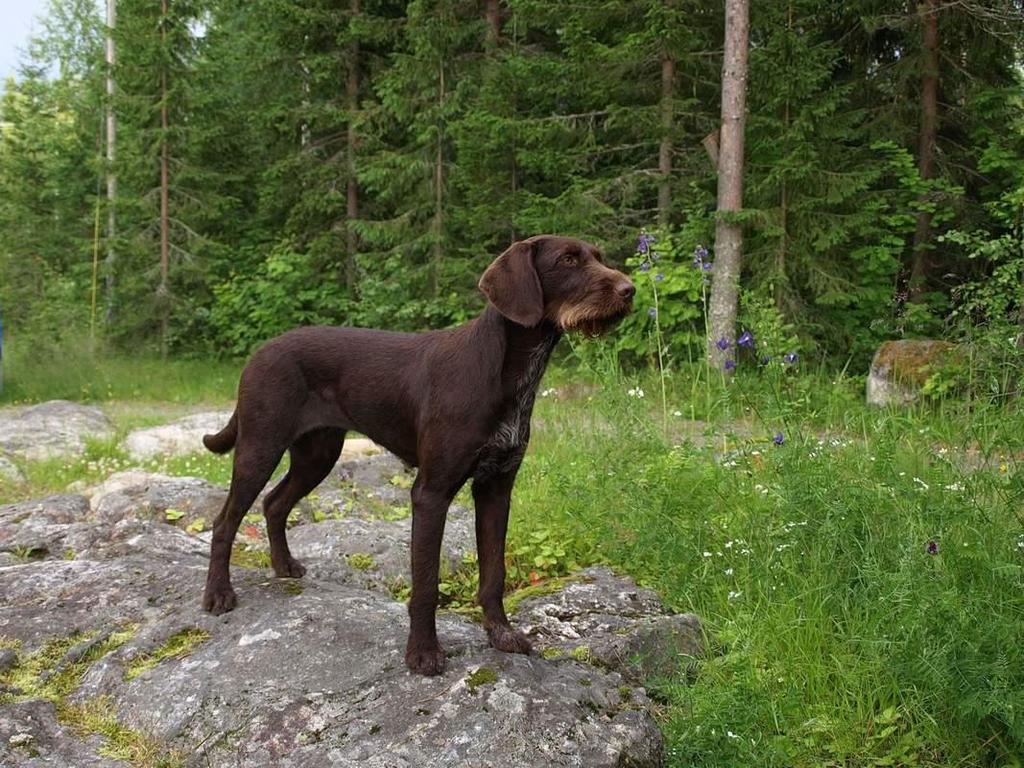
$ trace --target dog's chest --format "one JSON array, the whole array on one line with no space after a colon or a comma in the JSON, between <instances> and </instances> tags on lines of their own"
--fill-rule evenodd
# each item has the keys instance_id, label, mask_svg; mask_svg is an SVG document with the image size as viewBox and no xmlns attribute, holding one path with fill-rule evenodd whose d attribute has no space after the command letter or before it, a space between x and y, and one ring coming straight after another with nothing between
<instances>
[{"instance_id":1,"label":"dog's chest","mask_svg":"<svg viewBox=\"0 0 1024 768\"><path fill-rule=\"evenodd\" d=\"M481 450L480 457L474 476L478 479L494 474L509 471L519 465L529 439L530 420L538 386L555 343L546 342L530 352L523 370L517 378L512 397L505 407L499 423Z\"/></svg>"}]
</instances>

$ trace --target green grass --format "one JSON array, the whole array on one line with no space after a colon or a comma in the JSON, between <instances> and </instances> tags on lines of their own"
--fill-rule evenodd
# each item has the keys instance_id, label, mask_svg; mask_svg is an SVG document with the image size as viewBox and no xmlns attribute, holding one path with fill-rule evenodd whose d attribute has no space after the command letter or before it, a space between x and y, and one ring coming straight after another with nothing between
<instances>
[{"instance_id":1,"label":"green grass","mask_svg":"<svg viewBox=\"0 0 1024 768\"><path fill-rule=\"evenodd\" d=\"M53 350L33 344L30 340L11 337L4 344L3 390L0 394L0 405L32 403L55 399L64 399L86 402L140 400L176 404L223 403L234 399L242 363L234 361L162 360L155 358L92 356L85 347L68 346Z\"/></svg>"},{"instance_id":2,"label":"green grass","mask_svg":"<svg viewBox=\"0 0 1024 768\"><path fill-rule=\"evenodd\" d=\"M683 669L675 679L650 681L651 692L662 703L670 766L1018 765L1024 744L1024 489L1016 470L1024 421L1015 410L940 403L903 411L871 411L860 405L860 381L832 383L806 374L780 381L753 376L682 399L688 383L680 376L670 383L668 435L664 434L655 380L607 376L590 400L559 400L556 392L538 400L534 438L517 484L510 535L512 551L541 530L555 532L567 555L580 563L608 562L657 590L673 609L698 612L724 650L701 664L692 685ZM690 414L709 420L704 430L684 424ZM785 434L781 447L770 441L776 430Z\"/></svg>"}]
</instances>

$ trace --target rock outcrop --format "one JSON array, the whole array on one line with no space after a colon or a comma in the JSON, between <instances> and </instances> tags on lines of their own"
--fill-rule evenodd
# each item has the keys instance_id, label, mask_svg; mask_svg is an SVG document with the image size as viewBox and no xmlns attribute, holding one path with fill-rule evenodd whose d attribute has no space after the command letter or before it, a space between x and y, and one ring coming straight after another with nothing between
<instances>
[{"instance_id":1,"label":"rock outcrop","mask_svg":"<svg viewBox=\"0 0 1024 768\"><path fill-rule=\"evenodd\" d=\"M931 375L939 371L952 360L956 346L948 342L933 340L895 340L882 343L872 361L866 385L866 400L869 405L882 406L911 404L917 400L925 383Z\"/></svg>"},{"instance_id":2,"label":"rock outcrop","mask_svg":"<svg viewBox=\"0 0 1024 768\"><path fill-rule=\"evenodd\" d=\"M83 453L88 439L105 440L113 437L113 427L100 408L59 400L34 405L0 409L0 453L28 460L42 460Z\"/></svg>"},{"instance_id":3,"label":"rock outcrop","mask_svg":"<svg viewBox=\"0 0 1024 768\"><path fill-rule=\"evenodd\" d=\"M662 759L662 741L640 680L647 672L667 669L704 647L697 619L667 614L654 594L604 568L588 570L522 601L512 619L533 637L539 653L526 657L491 650L481 627L465 615L441 613L438 630L449 657L446 674L432 679L410 675L403 664L407 609L391 593L407 571L409 524L390 503L408 495L403 468L384 456L341 465L324 494L337 498L318 522L304 522L289 531L293 551L310 569L303 580L275 579L267 568L232 566L240 604L235 611L216 618L199 609L209 548L203 536L163 522L151 484L113 484L92 498L68 495L0 507L0 647L7 648L0 671L0 765L122 766L143 755L183 766L375 766L384 767L658 766ZM453 510L445 547L449 568L459 568L472 546L472 518L467 510ZM210 490L187 484L183 494Z\"/></svg>"}]
</instances>

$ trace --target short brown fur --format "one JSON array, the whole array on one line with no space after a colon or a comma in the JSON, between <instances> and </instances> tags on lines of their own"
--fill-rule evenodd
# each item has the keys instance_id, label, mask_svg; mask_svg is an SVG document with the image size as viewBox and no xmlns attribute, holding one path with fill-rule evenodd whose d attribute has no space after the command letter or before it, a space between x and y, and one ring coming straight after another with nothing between
<instances>
[{"instance_id":1,"label":"short brown fur","mask_svg":"<svg viewBox=\"0 0 1024 768\"><path fill-rule=\"evenodd\" d=\"M230 552L238 526L287 450L291 469L263 501L273 568L279 577L301 577L305 570L288 549L284 525L292 508L330 473L338 459L347 429L363 433L419 470L412 489L412 590L406 664L415 672L430 675L443 672L445 657L436 634L439 553L448 506L465 481L472 479L480 576L478 597L491 645L507 652L530 653L527 638L510 626L504 609L505 541L512 487L529 439L529 423L537 387L551 352L564 331L579 331L592 336L605 332L630 311L635 288L623 274L604 265L598 250L586 242L565 237L539 236L513 244L486 269L479 283L490 302L477 318L455 329L415 334L324 326L295 329L268 342L254 354L241 376L235 412L222 432L204 437L206 448L219 453L235 450L230 492L213 528L210 565L203 600L203 608L216 614L232 610L237 602L229 577Z\"/></svg>"}]
</instances>

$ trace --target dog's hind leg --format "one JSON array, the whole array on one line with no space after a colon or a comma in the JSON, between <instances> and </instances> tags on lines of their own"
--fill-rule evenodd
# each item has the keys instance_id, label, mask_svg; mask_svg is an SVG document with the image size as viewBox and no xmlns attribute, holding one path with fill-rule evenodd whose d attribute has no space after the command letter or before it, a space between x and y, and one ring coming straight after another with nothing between
<instances>
[{"instance_id":1,"label":"dog's hind leg","mask_svg":"<svg viewBox=\"0 0 1024 768\"><path fill-rule=\"evenodd\" d=\"M214 522L211 543L210 563L202 603L204 609L216 615L232 610L237 605L237 599L231 585L229 568L232 545L240 523L269 479L283 455L283 448L275 450L264 445L249 450L238 445L236 451L229 494L222 510Z\"/></svg>"},{"instance_id":2,"label":"dog's hind leg","mask_svg":"<svg viewBox=\"0 0 1024 768\"><path fill-rule=\"evenodd\" d=\"M288 516L294 505L320 484L332 470L340 455L346 431L336 428L322 428L301 435L290 448L290 467L288 473L264 500L264 512L270 545L272 567L278 577L298 578L304 575L305 569L290 553L286 538L286 524Z\"/></svg>"}]
</instances>

